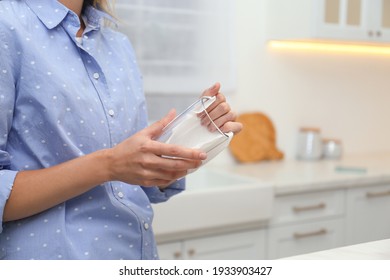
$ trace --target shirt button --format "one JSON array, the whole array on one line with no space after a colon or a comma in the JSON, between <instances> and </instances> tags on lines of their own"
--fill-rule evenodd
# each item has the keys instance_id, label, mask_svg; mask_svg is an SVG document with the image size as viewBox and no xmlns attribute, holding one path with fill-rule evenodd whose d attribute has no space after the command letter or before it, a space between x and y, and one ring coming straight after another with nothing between
<instances>
[{"instance_id":1,"label":"shirt button","mask_svg":"<svg viewBox=\"0 0 390 280\"><path fill-rule=\"evenodd\" d=\"M147 230L149 229L149 224L148 223L144 223L144 229Z\"/></svg>"},{"instance_id":2,"label":"shirt button","mask_svg":"<svg viewBox=\"0 0 390 280\"><path fill-rule=\"evenodd\" d=\"M121 192L118 192L118 196L119 198L123 198L124 196L125 195Z\"/></svg>"},{"instance_id":3,"label":"shirt button","mask_svg":"<svg viewBox=\"0 0 390 280\"><path fill-rule=\"evenodd\" d=\"M114 110L110 109L108 112L108 114L112 117L113 117L115 113Z\"/></svg>"},{"instance_id":4,"label":"shirt button","mask_svg":"<svg viewBox=\"0 0 390 280\"><path fill-rule=\"evenodd\" d=\"M99 73L95 72L93 75L93 78L97 80L97 79L101 78L100 77Z\"/></svg>"}]
</instances>

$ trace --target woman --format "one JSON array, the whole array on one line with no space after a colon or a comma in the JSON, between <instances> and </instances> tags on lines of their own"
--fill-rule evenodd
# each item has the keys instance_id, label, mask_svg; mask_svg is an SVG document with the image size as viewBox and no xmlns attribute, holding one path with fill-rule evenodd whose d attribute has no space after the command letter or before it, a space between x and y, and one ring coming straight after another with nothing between
<instances>
[{"instance_id":1,"label":"woman","mask_svg":"<svg viewBox=\"0 0 390 280\"><path fill-rule=\"evenodd\" d=\"M113 20L108 14L106 1L44 0L24 0L14 1L2 0L0 4L0 214L2 221L0 231L0 259L157 259L158 255L151 226L153 213L150 203L161 202L184 190L184 181L179 179L186 175L187 170L198 167L207 155L201 151L157 142L153 140L161 133L162 129L175 115L174 111L147 128L146 111L141 78L135 60L135 55L126 37L102 24L102 20ZM236 133L241 130L241 124L234 122L235 117L216 84L202 94L211 96L216 95L218 100L210 111L211 116L222 130ZM183 159L169 159L160 155L178 157Z\"/></svg>"}]
</instances>

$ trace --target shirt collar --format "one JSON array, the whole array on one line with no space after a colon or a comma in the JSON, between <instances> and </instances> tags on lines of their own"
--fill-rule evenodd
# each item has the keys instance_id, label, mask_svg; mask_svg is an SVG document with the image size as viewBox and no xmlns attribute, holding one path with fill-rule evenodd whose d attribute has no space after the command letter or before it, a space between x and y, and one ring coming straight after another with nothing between
<instances>
[{"instance_id":1,"label":"shirt collar","mask_svg":"<svg viewBox=\"0 0 390 280\"><path fill-rule=\"evenodd\" d=\"M110 21L116 25L118 24L116 19L114 18L110 15L91 6L89 6L85 9L84 14L85 18L86 17L88 25L90 25L97 28L100 27L102 20L106 20Z\"/></svg>"},{"instance_id":2,"label":"shirt collar","mask_svg":"<svg viewBox=\"0 0 390 280\"><path fill-rule=\"evenodd\" d=\"M37 16L48 29L52 29L59 25L65 18L69 12L73 12L56 0L24 0L29 7ZM99 29L102 19L106 19L113 22L117 24L116 20L111 16L106 13L96 9L93 7L87 7L84 13L84 15L87 20L88 24Z\"/></svg>"}]
</instances>

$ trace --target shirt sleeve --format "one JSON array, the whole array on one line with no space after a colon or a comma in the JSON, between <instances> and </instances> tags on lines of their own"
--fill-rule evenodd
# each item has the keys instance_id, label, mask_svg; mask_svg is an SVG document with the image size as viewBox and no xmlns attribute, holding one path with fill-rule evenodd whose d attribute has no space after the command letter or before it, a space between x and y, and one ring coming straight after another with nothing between
<instances>
[{"instance_id":1,"label":"shirt sleeve","mask_svg":"<svg viewBox=\"0 0 390 280\"><path fill-rule=\"evenodd\" d=\"M11 158L7 150L7 144L9 132L11 128L14 111L16 85L16 78L17 72L15 67L16 59L15 55L16 51L11 39L10 29L0 22L0 234L2 231L2 221L5 204L11 192L15 177L18 172L10 170Z\"/></svg>"},{"instance_id":2,"label":"shirt sleeve","mask_svg":"<svg viewBox=\"0 0 390 280\"><path fill-rule=\"evenodd\" d=\"M151 203L158 203L167 201L169 198L185 190L185 178L183 178L178 180L166 188L162 191L157 187L142 187L144 191L147 195Z\"/></svg>"}]
</instances>

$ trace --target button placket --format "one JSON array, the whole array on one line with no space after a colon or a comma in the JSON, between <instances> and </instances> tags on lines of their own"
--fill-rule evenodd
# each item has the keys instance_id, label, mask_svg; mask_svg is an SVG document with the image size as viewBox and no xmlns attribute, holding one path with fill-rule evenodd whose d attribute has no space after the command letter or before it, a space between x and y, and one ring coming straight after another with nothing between
<instances>
[{"instance_id":1,"label":"button placket","mask_svg":"<svg viewBox=\"0 0 390 280\"><path fill-rule=\"evenodd\" d=\"M118 143L122 139L120 134L116 132L119 131L118 127L119 123L114 122L114 120L118 114L117 109L111 97L109 88L104 73L101 69L97 61L89 52L85 52L86 57L83 58L84 64L88 70L89 75L90 79L96 90L100 100L103 106L102 106L107 119L107 127L109 132L110 138L110 142L109 146L112 147L112 143ZM115 196L119 199L118 193L115 193ZM89 42L93 41L89 35Z\"/></svg>"}]
</instances>

